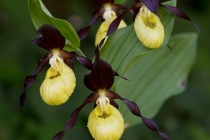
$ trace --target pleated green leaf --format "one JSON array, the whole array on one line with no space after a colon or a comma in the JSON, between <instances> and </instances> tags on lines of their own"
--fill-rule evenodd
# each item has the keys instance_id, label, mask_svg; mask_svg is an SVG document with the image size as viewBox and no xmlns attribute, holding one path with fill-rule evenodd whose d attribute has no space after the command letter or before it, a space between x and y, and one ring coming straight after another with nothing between
<instances>
[{"instance_id":1,"label":"pleated green leaf","mask_svg":"<svg viewBox=\"0 0 210 140\"><path fill-rule=\"evenodd\" d=\"M80 42L79 38L76 32L69 22L68 22L64 20L53 17L44 5L41 0L28 0L29 11L31 16L32 21L36 29L37 29L44 24L48 24L53 26L60 30L61 34L66 38L66 45L64 49L70 51L72 51L79 50Z\"/></svg>"},{"instance_id":2,"label":"pleated green leaf","mask_svg":"<svg viewBox=\"0 0 210 140\"><path fill-rule=\"evenodd\" d=\"M116 78L112 90L120 94L121 96L137 103L139 106L143 115L150 118L154 116L158 111L166 99L174 95L182 92L186 87L187 80L187 76L190 70L194 60L196 51L196 47L197 35L193 33L183 34L178 35L171 38L171 33L173 29L174 21L174 16L166 9L162 7L159 7L158 12L160 16L161 21L164 26L165 31L165 35L164 42L161 48L155 50L151 50L143 46L136 36L133 25L131 25L122 29L118 30L110 36L108 38L103 46L100 50L100 57L110 63L116 72L130 80L128 81L124 80L120 78ZM125 122L132 124L136 124L140 122L139 118L132 115L123 103L119 102L120 110L125 118ZM170 1L163 4L175 6L177 1ZM169 45L172 49L166 46Z\"/></svg>"},{"instance_id":3,"label":"pleated green leaf","mask_svg":"<svg viewBox=\"0 0 210 140\"><path fill-rule=\"evenodd\" d=\"M142 57L137 61L133 62L127 70L122 74L131 81L126 81L121 79L115 84L114 90L124 97L136 102L139 106L142 114L147 117L153 117L158 111L165 100L172 96L180 93L186 88L187 82L187 77L194 61L196 53L197 37L196 33L185 33L174 36L170 38L169 45L171 46L172 50L166 47L156 50ZM124 117L126 122L132 124L136 124L140 122L139 118L133 116L125 106L120 102L120 106L124 106L120 108L120 110Z\"/></svg>"}]
</instances>

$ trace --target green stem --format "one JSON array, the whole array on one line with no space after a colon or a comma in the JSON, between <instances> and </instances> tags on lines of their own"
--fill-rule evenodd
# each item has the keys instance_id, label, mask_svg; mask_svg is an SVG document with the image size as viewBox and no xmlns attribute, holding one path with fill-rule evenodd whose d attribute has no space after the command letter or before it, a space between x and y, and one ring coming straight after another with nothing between
<instances>
[{"instance_id":1,"label":"green stem","mask_svg":"<svg viewBox=\"0 0 210 140\"><path fill-rule=\"evenodd\" d=\"M76 53L81 56L85 56L85 54L78 48L79 49L75 50Z\"/></svg>"}]
</instances>

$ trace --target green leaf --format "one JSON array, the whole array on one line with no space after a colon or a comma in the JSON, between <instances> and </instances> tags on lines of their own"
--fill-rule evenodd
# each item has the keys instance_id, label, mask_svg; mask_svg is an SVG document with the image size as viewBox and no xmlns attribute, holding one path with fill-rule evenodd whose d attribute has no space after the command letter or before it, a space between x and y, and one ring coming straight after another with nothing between
<instances>
[{"instance_id":1,"label":"green leaf","mask_svg":"<svg viewBox=\"0 0 210 140\"><path fill-rule=\"evenodd\" d=\"M110 36L109 36L106 42L103 46L100 51L101 53L101 58L112 64L113 69L117 71L118 73L122 73L126 63L131 59L140 55L143 55L153 50L147 48L143 46L143 45L136 36L136 34L134 30L133 24L129 26L118 30ZM165 29L165 36L164 41L162 47L165 47L167 44L172 32L174 24L174 15L170 13L166 8L160 7L158 12L161 18L160 18L163 25ZM176 1L165 2L164 4L175 6L176 5Z\"/></svg>"},{"instance_id":2,"label":"green leaf","mask_svg":"<svg viewBox=\"0 0 210 140\"><path fill-rule=\"evenodd\" d=\"M126 2L126 0L115 0L114 3L117 4L125 4Z\"/></svg>"},{"instance_id":3,"label":"green leaf","mask_svg":"<svg viewBox=\"0 0 210 140\"><path fill-rule=\"evenodd\" d=\"M80 45L80 41L78 36L76 32L69 22L66 21L61 19L55 18L53 17L44 5L41 0L28 0L29 11L31 16L32 21L36 29L37 29L44 24L48 24L53 26L60 30L61 34L66 38L66 44L64 49L68 51L74 51L76 50L81 51L78 49Z\"/></svg>"},{"instance_id":4,"label":"green leaf","mask_svg":"<svg viewBox=\"0 0 210 140\"><path fill-rule=\"evenodd\" d=\"M196 33L185 33L174 36L170 38L169 45L171 46L172 50L166 47L156 50L148 54L143 57L141 57L139 61L135 61L123 74L126 78L130 79L130 81L126 81L121 79L116 83L114 90L124 97L132 101L136 102L139 106L143 115L147 117L153 117L158 111L165 100L172 96L182 92L186 87L187 81L187 77L194 61L196 53L197 37ZM123 108L121 107L120 110L124 117L126 122L132 124L136 124L140 122L139 118L133 116L125 106L120 102L120 106L124 106Z\"/></svg>"}]
</instances>

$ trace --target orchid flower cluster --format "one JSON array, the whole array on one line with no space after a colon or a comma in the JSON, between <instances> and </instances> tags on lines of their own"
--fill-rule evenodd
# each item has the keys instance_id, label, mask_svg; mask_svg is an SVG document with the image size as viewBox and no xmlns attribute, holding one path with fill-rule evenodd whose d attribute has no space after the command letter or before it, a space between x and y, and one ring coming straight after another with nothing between
<instances>
[{"instance_id":1,"label":"orchid flower cluster","mask_svg":"<svg viewBox=\"0 0 210 140\"><path fill-rule=\"evenodd\" d=\"M119 140L121 137L125 129L123 116L118 109L118 105L115 100L119 99L126 105L132 114L141 118L143 123L150 129L157 132L162 140L167 140L169 139L166 134L160 131L156 123L152 120L143 116L141 113L139 108L136 103L122 97L116 92L111 90L111 88L114 83L114 77L118 76L123 79L128 80L124 77L115 72L110 64L100 58L100 48L105 42L107 37L116 30L127 26L123 18L125 14L129 12L134 15L134 29L139 40L146 47L153 49L159 48L162 44L164 39L164 28L157 13L158 5L163 6L176 15L184 19L191 20L185 13L174 7L160 4L158 0L141 0L136 2L129 8L123 5L114 4L114 0L95 0L100 7L95 13L89 24L78 32L81 42L88 34L88 32L93 23L95 23L100 16L103 20L96 34L95 44L96 46L94 56L95 60L93 62L84 56L80 56L75 52L71 52L64 50L66 40L59 30L51 25L45 24L38 29L36 38L32 40L33 44L49 51L40 61L36 70L33 74L25 78L24 90L20 98L20 109L22 110L25 104L26 98L26 92L36 79L37 75L41 72L45 64L49 63L50 66L46 73L46 75L40 87L40 94L44 102L49 105L60 105L68 101L69 98L74 91L76 84L76 78L73 69L73 60L75 59L86 68L90 71L84 77L84 85L93 92L84 100L82 104L73 111L70 118L66 123L65 128L54 136L52 140L58 140L62 139L66 131L75 125L80 112L84 106L90 103L94 103L94 108L91 112L88 118L87 126L92 136L96 140ZM196 28L196 25L193 23Z\"/></svg>"}]
</instances>

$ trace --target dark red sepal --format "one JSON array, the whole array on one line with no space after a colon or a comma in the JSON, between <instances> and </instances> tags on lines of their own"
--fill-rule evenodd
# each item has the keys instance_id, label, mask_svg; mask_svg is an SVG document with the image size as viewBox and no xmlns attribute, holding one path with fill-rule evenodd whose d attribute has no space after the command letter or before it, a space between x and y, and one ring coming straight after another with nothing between
<instances>
[{"instance_id":1,"label":"dark red sepal","mask_svg":"<svg viewBox=\"0 0 210 140\"><path fill-rule=\"evenodd\" d=\"M21 112L25 104L26 96L26 92L29 87L33 84L36 79L37 75L40 73L44 66L49 60L52 56L51 52L50 54L45 55L44 58L41 59L35 72L31 75L26 77L24 81L24 90L20 97L20 110Z\"/></svg>"},{"instance_id":2,"label":"dark red sepal","mask_svg":"<svg viewBox=\"0 0 210 140\"><path fill-rule=\"evenodd\" d=\"M112 67L106 62L100 59L99 60L95 62L91 71L91 72L85 75L84 82L87 88L88 88L93 91L97 91L99 89L110 89L114 81L114 77Z\"/></svg>"},{"instance_id":3,"label":"dark red sepal","mask_svg":"<svg viewBox=\"0 0 210 140\"><path fill-rule=\"evenodd\" d=\"M151 12L156 13L157 13L158 10L159 0L141 0L141 1Z\"/></svg>"},{"instance_id":4,"label":"dark red sepal","mask_svg":"<svg viewBox=\"0 0 210 140\"><path fill-rule=\"evenodd\" d=\"M71 128L75 125L79 114L83 107L89 103L94 102L97 100L98 96L98 94L97 93L93 93L87 97L84 101L83 104L76 108L71 115L70 119L68 120L67 121L65 125L65 127L63 131L61 131L54 136L53 139L54 140L61 140L63 138L65 131L66 131Z\"/></svg>"},{"instance_id":5,"label":"dark red sepal","mask_svg":"<svg viewBox=\"0 0 210 140\"><path fill-rule=\"evenodd\" d=\"M40 46L40 47L50 51L53 49L58 48L62 50L64 48L65 44L65 39L61 34L59 30L52 26L50 25L46 24L44 25L43 25L38 29L37 33L37 37L34 39L32 41L33 44Z\"/></svg>"},{"instance_id":6,"label":"dark red sepal","mask_svg":"<svg viewBox=\"0 0 210 140\"><path fill-rule=\"evenodd\" d=\"M184 19L190 21L193 25L195 29L199 32L200 31L196 23L192 21L188 15L184 12L176 7L168 5L160 4L162 6L166 8L170 11L176 16L182 19Z\"/></svg>"}]
</instances>

